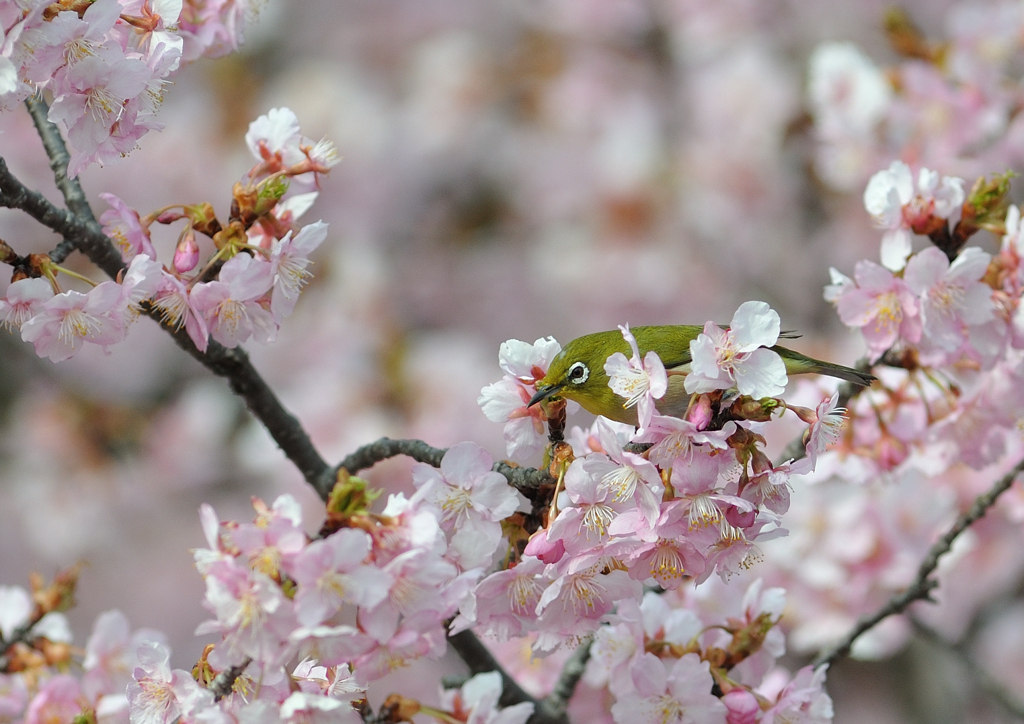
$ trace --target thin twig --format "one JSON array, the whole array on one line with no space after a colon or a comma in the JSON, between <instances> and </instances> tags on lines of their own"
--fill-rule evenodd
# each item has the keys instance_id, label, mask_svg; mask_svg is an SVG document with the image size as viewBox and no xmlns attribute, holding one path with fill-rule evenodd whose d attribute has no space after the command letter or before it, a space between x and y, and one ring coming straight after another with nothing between
<instances>
[{"instance_id":1,"label":"thin twig","mask_svg":"<svg viewBox=\"0 0 1024 724\"><path fill-rule=\"evenodd\" d=\"M330 477L331 483L336 477L337 471L342 468L351 474L367 469L381 461L402 455L437 468L447 450L433 447L420 440L402 439L391 439L385 437L359 448L344 459L332 470ZM530 497L543 486L553 486L556 480L546 471L533 468L518 467L502 461L494 464L492 469L505 477L511 485Z\"/></svg>"},{"instance_id":2,"label":"thin twig","mask_svg":"<svg viewBox=\"0 0 1024 724\"><path fill-rule=\"evenodd\" d=\"M910 620L917 634L926 640L954 656L967 670L971 677L980 688L1009 714L1019 719L1024 719L1024 703L1016 697L973 658L963 645L948 641L933 629L927 626L914 616L909 616Z\"/></svg>"},{"instance_id":3,"label":"thin twig","mask_svg":"<svg viewBox=\"0 0 1024 724\"><path fill-rule=\"evenodd\" d=\"M98 224L78 179L70 179L67 174L70 156L57 127L48 120L48 105L41 97L31 96L25 102L26 106L44 146L57 187L63 195L67 208L81 220L92 227L98 229ZM63 261L75 248L73 241L66 238L48 255L57 263Z\"/></svg>"},{"instance_id":4,"label":"thin twig","mask_svg":"<svg viewBox=\"0 0 1024 724\"><path fill-rule=\"evenodd\" d=\"M930 549L921 564L915 577L907 589L895 595L875 613L862 616L844 639L832 648L821 653L814 661L814 666L833 663L836 659L847 654L858 637L889 616L903 612L913 602L919 600L930 600L930 593L939 583L930 577L937 567L940 558L949 551L954 540L967 528L983 516L987 511L1012 484L1016 478L1024 469L1023 459L988 491L976 498L969 510L959 516L954 524Z\"/></svg>"}]
</instances>

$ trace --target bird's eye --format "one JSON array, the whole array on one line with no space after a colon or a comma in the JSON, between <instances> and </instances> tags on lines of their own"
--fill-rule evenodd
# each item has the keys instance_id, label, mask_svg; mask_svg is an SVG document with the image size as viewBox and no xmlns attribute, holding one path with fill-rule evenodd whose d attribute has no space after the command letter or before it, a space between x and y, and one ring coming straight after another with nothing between
<instances>
[{"instance_id":1,"label":"bird's eye","mask_svg":"<svg viewBox=\"0 0 1024 724\"><path fill-rule=\"evenodd\" d=\"M583 383L589 378L589 370L585 364L581 362L575 362L569 369L567 373L568 380L574 384L578 385Z\"/></svg>"}]
</instances>

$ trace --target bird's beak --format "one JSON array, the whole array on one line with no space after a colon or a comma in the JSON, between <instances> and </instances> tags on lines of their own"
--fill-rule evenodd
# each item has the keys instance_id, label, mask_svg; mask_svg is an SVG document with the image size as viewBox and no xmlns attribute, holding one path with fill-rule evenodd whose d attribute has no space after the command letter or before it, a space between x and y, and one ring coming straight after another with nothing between
<instances>
[{"instance_id":1,"label":"bird's beak","mask_svg":"<svg viewBox=\"0 0 1024 724\"><path fill-rule=\"evenodd\" d=\"M528 408L556 394L561 390L562 386L558 384L538 389L527 405Z\"/></svg>"}]
</instances>

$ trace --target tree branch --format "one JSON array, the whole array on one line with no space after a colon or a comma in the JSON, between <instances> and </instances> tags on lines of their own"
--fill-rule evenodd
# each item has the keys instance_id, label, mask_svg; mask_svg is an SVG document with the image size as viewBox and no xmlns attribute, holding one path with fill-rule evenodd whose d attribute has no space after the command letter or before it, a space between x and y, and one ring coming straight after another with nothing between
<instances>
[{"instance_id":1,"label":"tree branch","mask_svg":"<svg viewBox=\"0 0 1024 724\"><path fill-rule=\"evenodd\" d=\"M339 469L344 469L351 474L355 474L384 460L403 455L437 468L447 450L433 447L420 440L400 439L391 439L385 437L361 447L341 461L331 472L329 479L332 485ZM533 468L518 467L502 460L493 465L492 469L505 477L511 485L531 498L541 487L555 484L555 479L546 471Z\"/></svg>"},{"instance_id":2,"label":"tree branch","mask_svg":"<svg viewBox=\"0 0 1024 724\"><path fill-rule=\"evenodd\" d=\"M468 629L448 637L448 642L469 668L473 675L495 671L501 675L503 687L499 705L505 707L524 702L532 702L535 706L535 712L538 712L539 702L522 689L517 682L508 675L500 664L478 638Z\"/></svg>"},{"instance_id":3,"label":"tree branch","mask_svg":"<svg viewBox=\"0 0 1024 724\"><path fill-rule=\"evenodd\" d=\"M940 558L949 551L954 540L967 528L983 516L1002 494L1012 485L1017 475L1024 471L1024 460L1022 460L987 492L979 496L967 511L960 515L954 524L929 550L921 564L915 577L907 589L895 595L875 613L861 617L850 632L836 646L819 654L813 665L832 664L838 658L847 654L858 637L889 616L903 612L914 601L923 599L930 600L930 593L939 583L930 577L937 567Z\"/></svg>"},{"instance_id":4,"label":"tree branch","mask_svg":"<svg viewBox=\"0 0 1024 724\"><path fill-rule=\"evenodd\" d=\"M567 716L567 708L577 686L585 671L586 665L590 658L593 640L592 638L581 643L566 662L553 690L540 704L539 710L530 721L530 724L557 724L568 721Z\"/></svg>"}]
</instances>

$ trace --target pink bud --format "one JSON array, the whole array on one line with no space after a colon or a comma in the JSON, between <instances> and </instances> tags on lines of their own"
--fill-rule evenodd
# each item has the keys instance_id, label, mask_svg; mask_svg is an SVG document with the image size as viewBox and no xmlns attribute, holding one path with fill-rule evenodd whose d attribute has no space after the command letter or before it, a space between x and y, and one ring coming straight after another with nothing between
<instances>
[{"instance_id":1,"label":"pink bud","mask_svg":"<svg viewBox=\"0 0 1024 724\"><path fill-rule=\"evenodd\" d=\"M554 543L550 542L547 535L547 530L541 530L533 534L527 544L524 550L524 555L530 555L538 558L545 563L555 563L559 561L565 553L565 548L562 539L556 539Z\"/></svg>"},{"instance_id":2,"label":"pink bud","mask_svg":"<svg viewBox=\"0 0 1024 724\"><path fill-rule=\"evenodd\" d=\"M173 261L173 266L178 273L182 273L190 271L196 267L199 257L199 251L194 232L190 226L180 238L175 251Z\"/></svg>"},{"instance_id":3,"label":"pink bud","mask_svg":"<svg viewBox=\"0 0 1024 724\"><path fill-rule=\"evenodd\" d=\"M720 699L727 709L727 724L756 724L761 711L756 698L751 692L741 688L734 688Z\"/></svg>"},{"instance_id":4,"label":"pink bud","mask_svg":"<svg viewBox=\"0 0 1024 724\"><path fill-rule=\"evenodd\" d=\"M703 430L710 424L712 417L712 411L710 399L708 395L700 395L696 403L691 408L688 417L688 421L694 424L698 430Z\"/></svg>"}]
</instances>

